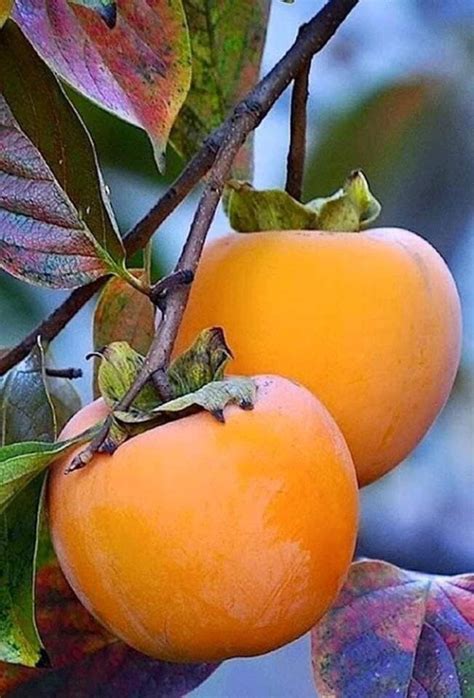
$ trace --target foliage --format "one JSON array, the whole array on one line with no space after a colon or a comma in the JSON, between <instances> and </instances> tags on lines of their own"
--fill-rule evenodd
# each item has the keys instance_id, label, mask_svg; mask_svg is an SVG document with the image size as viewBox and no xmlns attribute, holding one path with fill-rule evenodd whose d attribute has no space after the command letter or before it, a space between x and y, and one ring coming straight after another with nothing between
<instances>
[{"instance_id":1,"label":"foliage","mask_svg":"<svg viewBox=\"0 0 474 698\"><path fill-rule=\"evenodd\" d=\"M146 130L151 140L159 168L164 168L164 152L170 129L188 91L191 77L190 47L181 0L151 3L141 0L121 4L115 28L110 29L98 13L93 10L76 4L68 6L65 0L48 0L40 4L35 0L17 0L14 17L38 52L53 70L75 88L116 115Z\"/></svg>"},{"instance_id":2,"label":"foliage","mask_svg":"<svg viewBox=\"0 0 474 698\"><path fill-rule=\"evenodd\" d=\"M97 165L93 146L83 126L57 82L15 25L9 21L0 34L1 89L2 163L3 180L0 237L2 244L0 266L24 280L52 287L76 287L120 267L123 257L123 249L109 208Z\"/></svg>"},{"instance_id":3,"label":"foliage","mask_svg":"<svg viewBox=\"0 0 474 698\"><path fill-rule=\"evenodd\" d=\"M334 606L312 632L313 664L317 688L321 695L350 698L404 695L410 698L432 697L469 698L474 684L474 575L451 577L437 577L408 572L383 562L375 561L361 561L353 564L346 584Z\"/></svg>"}]
</instances>

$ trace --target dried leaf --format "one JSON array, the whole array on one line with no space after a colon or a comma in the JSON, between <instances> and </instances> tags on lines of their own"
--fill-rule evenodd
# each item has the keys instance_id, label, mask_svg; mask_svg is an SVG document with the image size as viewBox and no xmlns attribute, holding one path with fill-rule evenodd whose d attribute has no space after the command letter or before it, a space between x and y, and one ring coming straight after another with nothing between
<instances>
[{"instance_id":1,"label":"dried leaf","mask_svg":"<svg viewBox=\"0 0 474 698\"><path fill-rule=\"evenodd\" d=\"M163 167L163 155L170 129L189 89L191 74L191 65L189 41L181 0L133 0L119 3L115 27L110 29L96 11L76 4L70 5L64 0L17 0L13 16L40 55L55 72L76 89L117 116L144 129L150 137L159 168Z\"/></svg>"},{"instance_id":2,"label":"dried leaf","mask_svg":"<svg viewBox=\"0 0 474 698\"><path fill-rule=\"evenodd\" d=\"M249 183L232 180L227 184L226 210L232 229L241 232L251 232L275 230L318 230L356 232L372 223L380 213L381 206L370 191L367 180L361 171L357 170L348 177L342 188L329 197L316 199L306 204L300 203L283 190L269 190L259 191L253 188Z\"/></svg>"},{"instance_id":3,"label":"dried leaf","mask_svg":"<svg viewBox=\"0 0 474 698\"><path fill-rule=\"evenodd\" d=\"M467 698L472 695L474 683L474 575L451 577L436 577L404 571L390 564L378 561L361 561L353 564L346 584L334 606L312 632L313 666L318 693L326 698L352 698L400 695L412 698Z\"/></svg>"},{"instance_id":4,"label":"dried leaf","mask_svg":"<svg viewBox=\"0 0 474 698\"><path fill-rule=\"evenodd\" d=\"M254 189L249 183L232 180L227 184L226 211L231 227L238 232L252 232L274 230L301 230L318 228L318 219L315 211L296 200L284 191L275 189L261 191Z\"/></svg>"},{"instance_id":5,"label":"dried leaf","mask_svg":"<svg viewBox=\"0 0 474 698\"><path fill-rule=\"evenodd\" d=\"M93 329L93 344L96 351L115 341L126 341L135 350L141 354L146 355L154 335L155 307L148 297L134 288L126 281L117 277L108 282L101 293L95 311ZM99 394L96 378L99 361L94 362L94 391L96 398ZM133 275L139 278L143 275L143 270L130 270Z\"/></svg>"},{"instance_id":6,"label":"dried leaf","mask_svg":"<svg viewBox=\"0 0 474 698\"><path fill-rule=\"evenodd\" d=\"M101 395L109 406L113 407L117 404L133 385L144 363L144 357L133 349L127 342L119 341L104 347L100 353L101 360L98 372L98 386ZM150 409L159 403L159 397L152 383L148 382L139 393L133 402L132 406L139 410L145 410Z\"/></svg>"},{"instance_id":7,"label":"dried leaf","mask_svg":"<svg viewBox=\"0 0 474 698\"><path fill-rule=\"evenodd\" d=\"M26 281L56 288L70 288L82 285L109 272L123 273L123 247L105 194L92 143L82 123L56 80L14 24L9 21L0 34L0 128L0 267Z\"/></svg>"},{"instance_id":8,"label":"dried leaf","mask_svg":"<svg viewBox=\"0 0 474 698\"><path fill-rule=\"evenodd\" d=\"M210 131L222 122L234 106L250 89L257 82L265 39L270 5L269 0L241 0L237 3L230 0L183 0L190 32L193 70L191 88L171 134L172 143L187 160L194 154ZM236 176L249 177L252 171L251 140L239 155L235 170Z\"/></svg>"},{"instance_id":9,"label":"dried leaf","mask_svg":"<svg viewBox=\"0 0 474 698\"><path fill-rule=\"evenodd\" d=\"M175 415L179 417L181 412L185 414L197 407L208 411L221 422L225 421L223 409L230 404L235 404L244 409L252 409L256 396L256 389L252 378L234 377L209 383L197 390L162 404L147 412L141 412L134 410L127 412L118 411L114 413L117 420L126 424L143 424L158 421L167 421L171 416Z\"/></svg>"},{"instance_id":10,"label":"dried leaf","mask_svg":"<svg viewBox=\"0 0 474 698\"><path fill-rule=\"evenodd\" d=\"M213 327L202 331L191 347L175 359L168 370L168 377L174 397L179 397L197 390L210 382L223 379L225 366L233 356L226 342L222 328L218 327Z\"/></svg>"},{"instance_id":11,"label":"dried leaf","mask_svg":"<svg viewBox=\"0 0 474 698\"><path fill-rule=\"evenodd\" d=\"M318 226L320 230L348 232L356 232L367 227L377 219L381 210L381 205L370 191L367 180L360 170L355 170L348 178L342 188L329 197L315 199L306 205L317 213Z\"/></svg>"}]
</instances>

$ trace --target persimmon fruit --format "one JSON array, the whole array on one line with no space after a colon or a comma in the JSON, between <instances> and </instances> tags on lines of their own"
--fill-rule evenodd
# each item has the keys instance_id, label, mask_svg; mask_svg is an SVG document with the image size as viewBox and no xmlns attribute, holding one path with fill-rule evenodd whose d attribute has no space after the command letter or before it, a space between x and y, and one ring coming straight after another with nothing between
<instances>
[{"instance_id":1,"label":"persimmon fruit","mask_svg":"<svg viewBox=\"0 0 474 698\"><path fill-rule=\"evenodd\" d=\"M63 474L78 449L53 465L48 486L49 519L53 543L64 574L86 608L119 638L148 655L170 661L212 661L264 653L293 640L311 628L329 607L342 585L353 554L358 516L357 483L351 456L341 432L324 406L306 389L280 377L264 376L256 377L256 404L251 412L231 405L225 409L225 425L205 411L148 430L122 444L112 456L97 454L85 469ZM61 437L71 437L99 421L108 411L101 399L82 409L67 425Z\"/></svg>"},{"instance_id":2,"label":"persimmon fruit","mask_svg":"<svg viewBox=\"0 0 474 698\"><path fill-rule=\"evenodd\" d=\"M234 232L209 244L204 251L177 342L177 353L187 346L200 327L222 325L235 357L228 368L233 374L274 373L294 379L306 386L325 404L343 432L354 460L360 486L376 480L406 457L425 434L446 401L453 384L460 357L461 331L460 303L453 278L441 256L422 238L403 229L383 228L357 233L342 233L311 231L279 231L244 234Z\"/></svg>"}]
</instances>

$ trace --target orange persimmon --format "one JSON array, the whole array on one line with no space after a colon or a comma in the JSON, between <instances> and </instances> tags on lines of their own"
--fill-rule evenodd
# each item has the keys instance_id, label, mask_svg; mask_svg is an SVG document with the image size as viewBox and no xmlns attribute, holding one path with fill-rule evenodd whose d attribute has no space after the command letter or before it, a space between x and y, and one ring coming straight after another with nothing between
<instances>
[{"instance_id":1,"label":"orange persimmon","mask_svg":"<svg viewBox=\"0 0 474 698\"><path fill-rule=\"evenodd\" d=\"M412 451L431 425L449 395L459 362L461 338L461 317L459 299L452 276L442 258L425 240L407 230L383 228L356 233L305 231L281 231L244 234L234 232L206 246L176 346L179 353L202 327L222 325L235 357L229 369L236 374L273 373L292 378L306 386L325 404L342 430L354 460L360 485L368 484L394 467Z\"/></svg>"},{"instance_id":2,"label":"orange persimmon","mask_svg":"<svg viewBox=\"0 0 474 698\"><path fill-rule=\"evenodd\" d=\"M249 412L232 405L225 409L225 425L205 411L151 429L126 441L112 456L97 454L85 469L63 474L80 447L52 466L48 490L49 519L53 543L64 574L86 608L124 642L151 656L172 661L212 661L267 652L300 636L313 626L333 602L343 582L353 554L358 515L357 484L352 460L342 434L327 410L308 390L281 377L257 376L256 406ZM65 428L63 439L78 434L105 416L107 407L100 399L80 411Z\"/></svg>"}]
</instances>

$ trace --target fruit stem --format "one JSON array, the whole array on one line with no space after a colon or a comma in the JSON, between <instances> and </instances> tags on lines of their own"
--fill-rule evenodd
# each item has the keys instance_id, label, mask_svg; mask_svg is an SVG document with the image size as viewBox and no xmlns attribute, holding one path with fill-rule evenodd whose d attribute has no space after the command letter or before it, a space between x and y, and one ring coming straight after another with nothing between
<instances>
[{"instance_id":1,"label":"fruit stem","mask_svg":"<svg viewBox=\"0 0 474 698\"><path fill-rule=\"evenodd\" d=\"M287 176L285 189L290 196L301 202L304 172L306 143L307 113L307 108L309 75L311 66L311 58L303 66L294 81L292 92L290 124L290 143L287 160Z\"/></svg>"}]
</instances>

